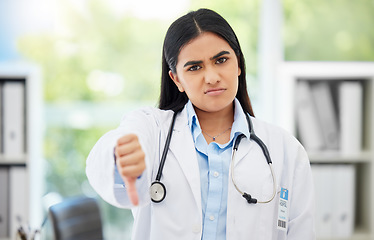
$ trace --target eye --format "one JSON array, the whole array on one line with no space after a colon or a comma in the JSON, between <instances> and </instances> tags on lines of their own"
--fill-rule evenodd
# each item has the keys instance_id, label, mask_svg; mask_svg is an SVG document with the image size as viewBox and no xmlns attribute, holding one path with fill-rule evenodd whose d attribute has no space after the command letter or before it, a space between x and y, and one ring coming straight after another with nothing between
<instances>
[{"instance_id":1,"label":"eye","mask_svg":"<svg viewBox=\"0 0 374 240\"><path fill-rule=\"evenodd\" d=\"M229 59L226 57L222 57L216 60L216 64L221 64L227 61Z\"/></svg>"},{"instance_id":2,"label":"eye","mask_svg":"<svg viewBox=\"0 0 374 240\"><path fill-rule=\"evenodd\" d=\"M200 67L202 66L196 65L195 65L191 66L191 67L186 70L188 71L196 71L202 68Z\"/></svg>"}]
</instances>

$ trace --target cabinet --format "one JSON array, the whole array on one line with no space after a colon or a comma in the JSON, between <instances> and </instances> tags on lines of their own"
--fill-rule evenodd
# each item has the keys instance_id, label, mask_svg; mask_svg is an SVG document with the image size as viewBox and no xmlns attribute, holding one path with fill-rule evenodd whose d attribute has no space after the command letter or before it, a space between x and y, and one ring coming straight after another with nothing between
<instances>
[{"instance_id":1,"label":"cabinet","mask_svg":"<svg viewBox=\"0 0 374 240\"><path fill-rule=\"evenodd\" d=\"M295 135L303 143L310 141L316 145L308 144L309 148L305 144L312 166L329 166L335 169L339 166L352 166L355 172L355 176L343 185L343 190L346 185L353 185L353 194L345 195L340 193L336 203L349 201L349 195L353 195L353 232L345 239L356 240L374 240L374 63L366 62L286 62L279 65L279 69L276 89L278 89L276 96L276 114L277 118L276 123ZM329 91L335 111L336 119L321 123L331 127L323 130L322 135L335 128L330 124L334 121L337 126L338 137L338 147L319 146L322 140L318 141L311 139L316 133L313 129L312 118L319 115L326 117L330 114L327 100L320 95L316 105L316 95L312 99L314 109L322 108L322 114L317 111L313 114L300 116L300 109L305 112L308 107L304 105L300 107L301 102L306 98L305 92L299 87L304 84L312 88L318 84L328 86ZM351 97L345 93L341 86L348 82L354 84L347 86L348 91L354 92L354 85L359 86L358 97ZM323 197L328 202L326 192L319 192L316 185L316 199ZM345 134L350 131L351 135L357 135L347 139ZM341 239L331 236L317 239ZM302 118L307 122L303 128ZM303 140L301 136L307 132ZM359 146L354 149L354 145ZM321 224L317 221L316 225Z\"/></svg>"},{"instance_id":2,"label":"cabinet","mask_svg":"<svg viewBox=\"0 0 374 240\"><path fill-rule=\"evenodd\" d=\"M0 104L1 108L0 117L0 173L0 240L15 239L16 230L19 226L20 219L26 225L33 227L37 227L42 222L41 209L41 196L43 188L42 179L43 170L41 166L42 120L42 103L41 76L39 68L33 65L24 63L0 63Z\"/></svg>"}]
</instances>

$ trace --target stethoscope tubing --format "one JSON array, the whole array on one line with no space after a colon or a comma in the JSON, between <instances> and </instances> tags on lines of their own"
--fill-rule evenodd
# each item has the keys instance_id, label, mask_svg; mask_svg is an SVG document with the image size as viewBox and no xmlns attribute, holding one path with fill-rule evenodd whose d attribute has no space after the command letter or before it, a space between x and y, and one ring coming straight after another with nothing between
<instances>
[{"instance_id":1,"label":"stethoscope tubing","mask_svg":"<svg viewBox=\"0 0 374 240\"><path fill-rule=\"evenodd\" d=\"M162 155L159 166L155 181L153 181L151 185L149 190L152 202L158 203L162 202L165 198L166 194L166 188L164 184L160 181L161 179L163 169L165 164L166 158L171 140L173 130L175 122L176 117L178 112L174 112L171 124L170 125L167 137Z\"/></svg>"},{"instance_id":2,"label":"stethoscope tubing","mask_svg":"<svg viewBox=\"0 0 374 240\"><path fill-rule=\"evenodd\" d=\"M233 184L236 189L248 202L249 203L268 203L272 201L275 197L277 192L276 190L277 186L276 179L273 168L272 163L272 161L268 150L266 146L262 140L255 134L252 122L249 117L247 113L245 113L250 133L250 139L256 142L261 149L267 162L271 172L273 184L273 193L270 199L268 200L263 201L259 201L256 199L252 198L250 194L247 193L240 190L235 181L234 171L235 159L235 155L238 149L239 144L242 138L245 137L244 134L239 135L235 141L233 151L232 157L230 165L231 165L230 170L231 168L231 179Z\"/></svg>"},{"instance_id":3,"label":"stethoscope tubing","mask_svg":"<svg viewBox=\"0 0 374 240\"><path fill-rule=\"evenodd\" d=\"M258 138L254 131L252 123L247 113L245 113L250 133L250 139L256 142L261 148L267 162L269 166L271 172L273 183L273 193L272 197L268 200L264 201L259 201L256 199L251 197L251 195L244 192L240 190L235 181L234 170L235 155L238 149L239 144L241 140L246 135L241 134L237 137L234 143L232 158L230 163L231 175L232 182L238 192L246 199L248 203L269 203L275 198L276 194L276 178L273 170L272 163L269 152L266 146L260 138ZM160 180L161 180L162 173L168 152L175 121L178 111L174 112L174 113L165 144L159 166L155 181L151 185L150 190L151 200L156 203L163 201L166 195L166 189L164 185Z\"/></svg>"},{"instance_id":4,"label":"stethoscope tubing","mask_svg":"<svg viewBox=\"0 0 374 240\"><path fill-rule=\"evenodd\" d=\"M160 163L156 177L156 181L160 181L162 174L163 169L166 159L166 158L171 140L171 138L175 122L176 117L178 112L174 112L171 124L170 125L169 131L168 134L163 151Z\"/></svg>"},{"instance_id":5,"label":"stethoscope tubing","mask_svg":"<svg viewBox=\"0 0 374 240\"><path fill-rule=\"evenodd\" d=\"M248 200L247 198L248 196L252 199L250 195L240 190L236 183L235 178L234 172L235 159L235 155L237 151L237 149L234 149L233 152L231 161L230 165L231 173L231 179L233 184L235 188L242 196ZM272 201L275 198L276 194L276 180L273 169L272 164L273 163L270 163L268 164L271 172L273 183L273 193L271 197L269 200L263 201L258 201L257 199L253 199L257 202L250 202L253 203L268 203Z\"/></svg>"}]
</instances>

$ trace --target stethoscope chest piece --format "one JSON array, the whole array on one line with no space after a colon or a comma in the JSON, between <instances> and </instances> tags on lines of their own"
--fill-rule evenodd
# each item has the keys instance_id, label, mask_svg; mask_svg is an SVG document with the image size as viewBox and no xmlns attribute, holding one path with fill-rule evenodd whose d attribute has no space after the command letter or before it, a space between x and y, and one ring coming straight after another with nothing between
<instances>
[{"instance_id":1,"label":"stethoscope chest piece","mask_svg":"<svg viewBox=\"0 0 374 240\"><path fill-rule=\"evenodd\" d=\"M151 184L150 189L150 196L152 201L156 203L162 202L166 195L166 189L163 183L162 183L158 181L155 181Z\"/></svg>"},{"instance_id":2,"label":"stethoscope chest piece","mask_svg":"<svg viewBox=\"0 0 374 240\"><path fill-rule=\"evenodd\" d=\"M250 133L250 139L256 142L262 150L266 160L270 168L271 173L273 181L273 193L272 197L268 200L264 201L257 201L257 199L251 197L251 195L240 190L237 185L234 179L234 167L235 153L237 152L239 144L241 140L245 135L243 134L239 135L235 141L233 151L231 162L231 178L234 185L237 191L246 199L248 203L252 204L257 203L267 203L271 202L274 198L276 194L276 181L274 173L272 166L272 162L267 148L263 141L255 135L253 128L252 123L247 113L245 113ZM178 112L174 112L173 118L169 130L161 159L156 178L154 182L151 185L149 190L151 199L154 203L159 203L163 201L166 195L166 189L163 183L160 181L168 150L171 138L176 117Z\"/></svg>"}]
</instances>

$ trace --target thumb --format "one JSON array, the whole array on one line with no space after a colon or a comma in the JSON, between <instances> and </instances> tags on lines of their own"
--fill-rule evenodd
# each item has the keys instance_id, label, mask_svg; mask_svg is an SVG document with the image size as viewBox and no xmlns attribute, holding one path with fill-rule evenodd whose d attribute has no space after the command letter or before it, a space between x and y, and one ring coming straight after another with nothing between
<instances>
[{"instance_id":1,"label":"thumb","mask_svg":"<svg viewBox=\"0 0 374 240\"><path fill-rule=\"evenodd\" d=\"M137 178L131 177L124 177L125 187L126 185L127 194L129 198L133 205L137 206L139 202L138 197L138 196L135 183Z\"/></svg>"}]
</instances>

